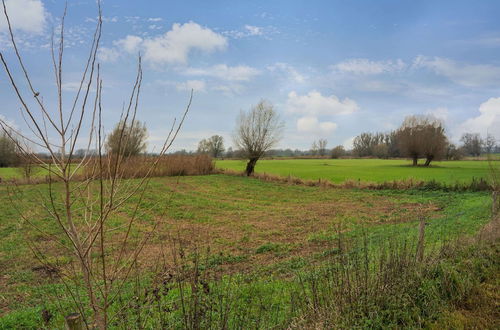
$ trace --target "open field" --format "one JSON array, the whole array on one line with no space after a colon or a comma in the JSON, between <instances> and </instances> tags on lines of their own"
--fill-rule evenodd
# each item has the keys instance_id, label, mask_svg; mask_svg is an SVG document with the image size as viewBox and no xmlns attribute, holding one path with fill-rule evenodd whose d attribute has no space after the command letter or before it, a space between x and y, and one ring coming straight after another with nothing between
<instances>
[{"instance_id":1,"label":"open field","mask_svg":"<svg viewBox=\"0 0 500 330\"><path fill-rule=\"evenodd\" d=\"M408 238L412 241L417 237L419 220L423 217L427 220L426 241L429 249L464 235L473 234L490 219L490 199L488 193L449 193L437 191L376 191L322 188L270 183L248 178L219 175L153 179L146 195L141 202L141 229L147 230L155 218L162 217L161 225L145 250L145 265L164 256L167 265L172 261L169 253L172 237L187 250L196 248L207 253L207 264L223 275L251 274L266 281L249 289L252 295L260 292L280 310L289 307L289 301L284 298L274 297L278 291L284 290L286 295L297 273L315 264L321 264L338 249L339 232L346 239L364 236L367 240L369 250L376 250L395 236ZM29 327L39 325L41 309L55 310L56 306L45 298L60 289L61 285L50 280L34 259L25 242L28 237L39 241L43 239L21 221L6 192L7 187L0 187L0 287L4 288L0 297L0 328L15 324L23 324ZM17 204L24 210L30 210L33 218L40 219L38 225L57 235L56 226L38 215L37 205L32 202L37 190L45 191L46 185L22 186L22 197ZM120 215L112 220L119 228L134 210L126 204ZM60 257L53 261L55 266L64 267L72 261ZM269 320L273 325L283 321L279 317ZM120 235L122 228L114 235Z\"/></svg>"},{"instance_id":2,"label":"open field","mask_svg":"<svg viewBox=\"0 0 500 330\"><path fill-rule=\"evenodd\" d=\"M8 167L4 168L0 168L0 179L6 180L13 179L23 178L23 169L20 167ZM43 168L39 167L34 167L32 171L32 177L35 178L40 177L42 178L48 175L49 171Z\"/></svg>"},{"instance_id":3,"label":"open field","mask_svg":"<svg viewBox=\"0 0 500 330\"><path fill-rule=\"evenodd\" d=\"M316 180L320 179L329 180L335 183L341 183L348 180L367 182L381 182L410 179L427 181L432 180L447 184L466 183L473 179L488 178L490 166L488 161L453 161L433 162L430 167L411 167L409 161L403 160L357 159L283 159L267 160L258 160L255 171L259 173L265 173L283 176L292 176L309 180ZM215 165L219 168L244 171L246 162L243 160L218 160ZM498 166L500 162L495 161L493 166Z\"/></svg>"}]
</instances>

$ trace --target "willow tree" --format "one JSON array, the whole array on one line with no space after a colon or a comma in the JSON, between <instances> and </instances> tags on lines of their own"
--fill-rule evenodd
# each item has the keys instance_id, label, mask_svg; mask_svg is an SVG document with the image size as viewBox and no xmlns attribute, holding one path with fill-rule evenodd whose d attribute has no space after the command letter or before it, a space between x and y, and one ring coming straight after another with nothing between
<instances>
[{"instance_id":1,"label":"willow tree","mask_svg":"<svg viewBox=\"0 0 500 330\"><path fill-rule=\"evenodd\" d=\"M397 132L397 139L399 143L399 147L402 154L412 159L413 166L417 166L419 157L425 157L425 166L429 166L432 161L440 159L445 155L446 147L448 142L446 137L443 123L439 120L432 116L407 116Z\"/></svg>"},{"instance_id":2,"label":"willow tree","mask_svg":"<svg viewBox=\"0 0 500 330\"><path fill-rule=\"evenodd\" d=\"M284 125L273 105L269 102L265 100L261 100L258 104L254 106L247 112L241 111L237 121L236 130L234 136L234 142L244 153L248 161L245 172L248 177L253 174L257 161L271 148L279 142L282 136Z\"/></svg>"}]
</instances>

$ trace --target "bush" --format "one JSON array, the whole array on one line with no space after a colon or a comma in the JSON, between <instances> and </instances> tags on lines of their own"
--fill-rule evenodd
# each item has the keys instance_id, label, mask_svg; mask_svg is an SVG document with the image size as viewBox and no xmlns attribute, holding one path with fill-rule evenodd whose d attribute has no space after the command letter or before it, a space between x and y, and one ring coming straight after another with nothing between
<instances>
[{"instance_id":1,"label":"bush","mask_svg":"<svg viewBox=\"0 0 500 330\"><path fill-rule=\"evenodd\" d=\"M346 152L343 146L341 145L334 147L331 152L331 158L333 159L337 159L345 155L346 153Z\"/></svg>"}]
</instances>

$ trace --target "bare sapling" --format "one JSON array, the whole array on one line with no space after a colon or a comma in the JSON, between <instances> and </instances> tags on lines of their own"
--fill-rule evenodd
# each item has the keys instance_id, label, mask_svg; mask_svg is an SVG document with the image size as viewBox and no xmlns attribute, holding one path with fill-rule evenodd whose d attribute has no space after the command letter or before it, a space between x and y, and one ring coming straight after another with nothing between
<instances>
[{"instance_id":1,"label":"bare sapling","mask_svg":"<svg viewBox=\"0 0 500 330\"><path fill-rule=\"evenodd\" d=\"M131 271L138 263L142 250L159 225L160 217L151 221L146 229L138 222L142 211L141 206L152 173L176 138L191 104L192 94L179 122L172 123L155 160L133 180L125 180L124 175L127 169L123 167L130 156L121 151L127 144L127 138L136 121L143 74L141 57L138 58L137 72L131 91L120 116L121 131L118 139L119 151L111 155L105 152L106 137L103 128L102 115L103 83L97 58L102 28L101 1L97 1L98 18L76 93L70 97L63 90L66 8L62 17L58 35L52 38L52 69L55 81L54 93L44 93L35 86L15 38L6 4L2 0L3 12L7 22L13 59L8 61L6 53L0 51L0 59L8 80L20 105L20 111L28 128L22 132L0 117L0 128L15 143L23 160L28 164L34 164L47 173L47 185L25 187L11 186L11 195L14 202L22 202L19 194L25 189L36 190L38 198L32 202L33 207L19 206L20 215L27 230L26 242L38 260L48 267L56 267L57 280L63 283L71 303L71 310L60 310L66 314L78 313L71 319L81 319L85 328L107 329L117 318L117 308L112 309L118 298L124 299L123 291L130 278ZM54 106L47 106L44 101L54 97ZM85 152L76 157L76 147L83 147ZM20 67L21 75L15 76L14 64ZM53 260L65 260L64 265L54 264ZM48 154L48 158L40 157L40 153ZM126 206L126 217L121 216ZM33 152L28 146L32 146L38 153ZM85 176L80 175L85 169Z\"/></svg>"}]
</instances>

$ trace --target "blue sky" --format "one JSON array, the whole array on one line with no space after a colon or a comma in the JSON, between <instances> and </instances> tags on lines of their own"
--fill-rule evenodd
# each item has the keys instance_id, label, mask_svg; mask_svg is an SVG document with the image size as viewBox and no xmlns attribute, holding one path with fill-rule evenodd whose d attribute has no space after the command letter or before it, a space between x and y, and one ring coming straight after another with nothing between
<instances>
[{"instance_id":1,"label":"blue sky","mask_svg":"<svg viewBox=\"0 0 500 330\"><path fill-rule=\"evenodd\" d=\"M500 138L500 1L495 1L157 1L104 0L102 4L104 19L103 36L99 58L103 70L104 88L105 127L110 130L118 119L122 104L132 86L138 53L142 54L144 62L144 78L139 119L145 121L149 129L149 149L155 148L168 131L174 117L180 117L192 87L195 91L193 105L174 149L195 149L200 139L216 134L224 136L227 147L232 145L232 133L239 110L246 110L263 98L273 103L286 124L285 136L278 147L308 149L315 139L327 138L329 147L341 144L349 147L353 137L364 131L386 131L396 128L409 114L431 114L444 120L450 140L457 142L463 132L491 133ZM53 27L58 25L65 2L57 0L6 0L16 34L29 69L46 103L53 106L53 83L48 45ZM65 94L71 95L82 69L96 17L95 0L68 0ZM3 72L0 76L0 115L26 132L15 96ZM12 52L6 39L4 18L0 22L0 48L8 60L13 61Z\"/></svg>"}]
</instances>

